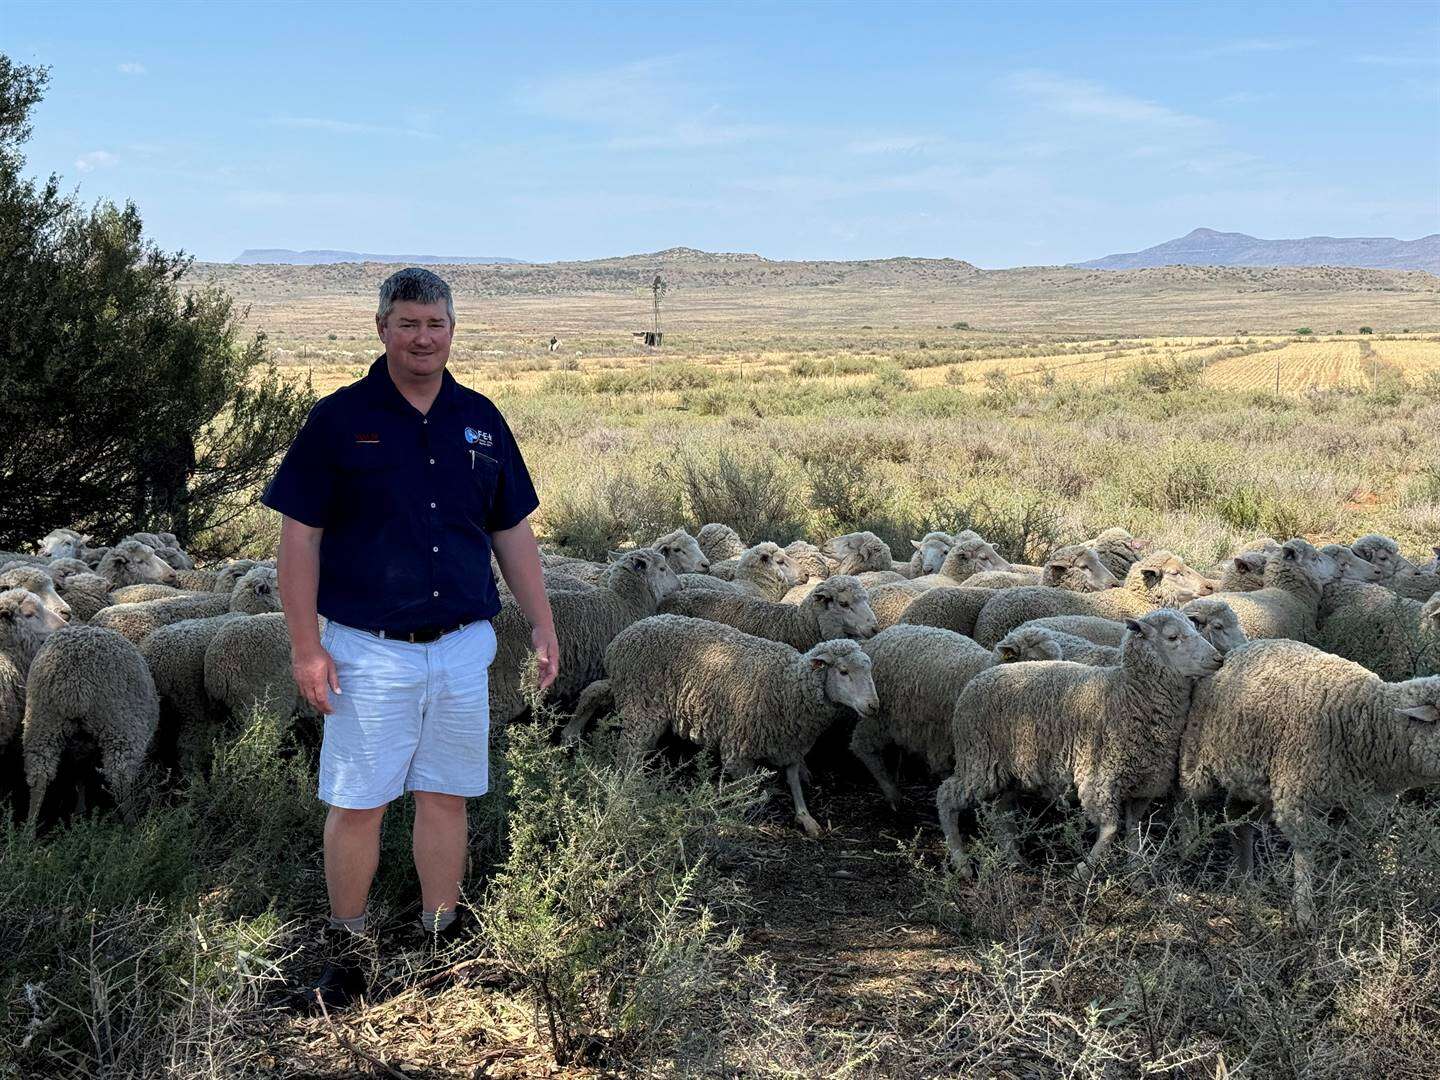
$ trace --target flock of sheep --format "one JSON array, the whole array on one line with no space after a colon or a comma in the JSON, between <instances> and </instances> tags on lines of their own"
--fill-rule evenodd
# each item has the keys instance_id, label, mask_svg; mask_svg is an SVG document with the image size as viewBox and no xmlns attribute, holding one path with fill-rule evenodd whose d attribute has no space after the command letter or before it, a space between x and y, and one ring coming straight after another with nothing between
<instances>
[{"instance_id":1,"label":"flock of sheep","mask_svg":"<svg viewBox=\"0 0 1440 1080\"><path fill-rule=\"evenodd\" d=\"M576 741L593 721L618 712L625 751L645 755L669 732L716 750L729 774L770 767L785 771L799 824L812 836L821 832L805 805L806 755L832 725L849 726L851 749L893 806L902 797L887 758L898 747L941 775L936 807L955 866L969 871L959 813L980 803L994 804L1005 841L1008 805L1022 792L1075 798L1099 834L1077 873L1088 876L1120 835L1132 849L1141 843L1153 800L1217 798L1266 811L1294 848L1296 916L1312 919L1314 846L1329 813L1440 780L1440 557L1418 566L1381 535L1317 549L1303 539L1255 541L1206 574L1118 529L1058 550L1041 566L1010 565L977 533L928 533L902 564L874 533L853 533L816 544L745 543L730 527L710 523L693 536L681 529L599 564L547 554L542 559L561 650L560 675L549 696L573 714L563 738ZM137 533L106 549L64 528L41 539L35 553L0 552L0 751L23 766L24 785L0 775L0 794L26 795L35 818L65 754L98 751L98 778L123 802L150 755L183 769L202 763L218 732L261 706L314 721L295 690L273 564L243 560L198 570L169 534ZM530 627L503 585L496 658L490 672L492 720L502 725L525 714ZM1249 868L1254 826L1246 816L1236 828L1238 863Z\"/></svg>"}]
</instances>

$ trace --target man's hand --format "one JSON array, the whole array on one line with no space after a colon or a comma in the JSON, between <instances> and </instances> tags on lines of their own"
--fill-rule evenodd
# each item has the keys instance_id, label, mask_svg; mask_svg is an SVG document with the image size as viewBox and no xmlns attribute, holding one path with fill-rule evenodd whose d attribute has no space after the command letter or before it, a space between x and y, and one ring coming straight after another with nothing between
<instances>
[{"instance_id":1,"label":"man's hand","mask_svg":"<svg viewBox=\"0 0 1440 1080\"><path fill-rule=\"evenodd\" d=\"M553 626L538 626L532 629L532 643L537 659L537 667L538 685L541 690L548 688L557 678L559 671L559 655L558 640Z\"/></svg>"},{"instance_id":2,"label":"man's hand","mask_svg":"<svg viewBox=\"0 0 1440 1080\"><path fill-rule=\"evenodd\" d=\"M337 671L332 657L322 646L315 651L296 654L292 661L292 672L302 696L321 713L327 715L334 711L328 697L329 690L340 694Z\"/></svg>"}]
</instances>

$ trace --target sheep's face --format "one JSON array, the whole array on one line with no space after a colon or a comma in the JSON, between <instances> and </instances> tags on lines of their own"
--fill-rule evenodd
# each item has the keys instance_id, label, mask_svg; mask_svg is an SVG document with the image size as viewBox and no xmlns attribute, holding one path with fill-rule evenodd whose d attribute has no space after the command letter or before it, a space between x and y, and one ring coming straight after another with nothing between
<instances>
[{"instance_id":1,"label":"sheep's face","mask_svg":"<svg viewBox=\"0 0 1440 1080\"><path fill-rule=\"evenodd\" d=\"M23 589L38 597L47 609L52 612L64 622L68 622L72 614L70 606L57 592L51 575L45 570L38 567L15 567L0 574L0 590L13 589Z\"/></svg>"},{"instance_id":2,"label":"sheep's face","mask_svg":"<svg viewBox=\"0 0 1440 1080\"><path fill-rule=\"evenodd\" d=\"M1202 677L1220 670L1223 660L1220 651L1203 637L1187 617L1177 611L1161 609L1150 613L1139 619L1126 619L1128 633L1122 647L1130 642L1131 635L1139 635L1149 644L1164 663L1178 674L1187 677Z\"/></svg>"},{"instance_id":3,"label":"sheep's face","mask_svg":"<svg viewBox=\"0 0 1440 1080\"><path fill-rule=\"evenodd\" d=\"M1048 628L1023 626L1010 632L993 650L996 664L1035 661L1062 660L1063 651L1055 635Z\"/></svg>"},{"instance_id":4,"label":"sheep's face","mask_svg":"<svg viewBox=\"0 0 1440 1080\"><path fill-rule=\"evenodd\" d=\"M232 593L231 610L251 615L280 611L281 605L276 568L263 564L255 566L239 579Z\"/></svg>"},{"instance_id":5,"label":"sheep's face","mask_svg":"<svg viewBox=\"0 0 1440 1080\"><path fill-rule=\"evenodd\" d=\"M187 570L195 568L193 562L185 552L178 547L170 546L163 546L155 550L156 556L175 570Z\"/></svg>"},{"instance_id":6,"label":"sheep's face","mask_svg":"<svg viewBox=\"0 0 1440 1080\"><path fill-rule=\"evenodd\" d=\"M16 641L35 642L66 625L66 621L45 605L42 599L34 593L22 588L11 588L0 593L0 636L7 644Z\"/></svg>"},{"instance_id":7,"label":"sheep's face","mask_svg":"<svg viewBox=\"0 0 1440 1080\"><path fill-rule=\"evenodd\" d=\"M1413 778L1416 783L1433 783L1440 779L1440 676L1413 679L1401 684L1399 701L1394 708L1395 717L1408 734L1410 764L1417 775Z\"/></svg>"},{"instance_id":8,"label":"sheep's face","mask_svg":"<svg viewBox=\"0 0 1440 1080\"><path fill-rule=\"evenodd\" d=\"M941 571L947 576L962 582L975 574L987 571L1009 571L1013 568L984 540L975 539L957 542L945 557Z\"/></svg>"},{"instance_id":9,"label":"sheep's face","mask_svg":"<svg viewBox=\"0 0 1440 1080\"><path fill-rule=\"evenodd\" d=\"M1340 545L1333 544L1322 547L1320 551L1332 559L1336 566L1339 580L1356 581L1370 583L1377 583L1383 580L1385 576L1379 567L1358 555L1349 548Z\"/></svg>"},{"instance_id":10,"label":"sheep's face","mask_svg":"<svg viewBox=\"0 0 1440 1080\"><path fill-rule=\"evenodd\" d=\"M1401 558L1397 544L1393 539L1376 534L1370 534L1357 540L1350 547L1355 554L1368 561L1380 569L1383 575L1383 580L1388 580L1404 569L1408 561Z\"/></svg>"},{"instance_id":11,"label":"sheep's face","mask_svg":"<svg viewBox=\"0 0 1440 1080\"><path fill-rule=\"evenodd\" d=\"M813 589L807 601L816 607L821 635L827 640L844 638L866 641L878 630L878 620L870 604L866 591L854 577L836 576L823 581Z\"/></svg>"},{"instance_id":12,"label":"sheep's face","mask_svg":"<svg viewBox=\"0 0 1440 1080\"><path fill-rule=\"evenodd\" d=\"M259 563L253 560L235 560L225 565L219 572L213 586L213 591L219 592L232 593L236 584L247 573Z\"/></svg>"},{"instance_id":13,"label":"sheep's face","mask_svg":"<svg viewBox=\"0 0 1440 1080\"><path fill-rule=\"evenodd\" d=\"M823 673L825 698L834 704L851 708L863 716L874 716L879 706L870 658L852 641L832 641L820 644L806 654L805 658L812 670Z\"/></svg>"},{"instance_id":14,"label":"sheep's face","mask_svg":"<svg viewBox=\"0 0 1440 1080\"><path fill-rule=\"evenodd\" d=\"M616 565L641 576L657 602L680 587L678 576L658 550L653 548L640 548L627 553L616 560Z\"/></svg>"},{"instance_id":15,"label":"sheep's face","mask_svg":"<svg viewBox=\"0 0 1440 1080\"><path fill-rule=\"evenodd\" d=\"M665 559L675 573L708 573L711 564L702 551L697 540L684 530L677 530L656 540L653 545Z\"/></svg>"},{"instance_id":16,"label":"sheep's face","mask_svg":"<svg viewBox=\"0 0 1440 1080\"><path fill-rule=\"evenodd\" d=\"M1303 539L1295 538L1284 543L1279 552L1270 556L1299 569L1309 577L1317 587L1322 587L1326 584L1339 578L1340 568L1336 559L1316 548Z\"/></svg>"},{"instance_id":17,"label":"sheep's face","mask_svg":"<svg viewBox=\"0 0 1440 1080\"><path fill-rule=\"evenodd\" d=\"M1043 571L1042 582L1047 585L1079 592L1088 592L1120 586L1120 581L1101 561L1095 549L1089 545L1059 553L1046 563Z\"/></svg>"},{"instance_id":18,"label":"sheep's face","mask_svg":"<svg viewBox=\"0 0 1440 1080\"><path fill-rule=\"evenodd\" d=\"M820 549L823 555L835 561L837 574L849 575L872 570L892 570L892 559L889 546L875 534L868 532L859 532L829 539Z\"/></svg>"},{"instance_id":19,"label":"sheep's face","mask_svg":"<svg viewBox=\"0 0 1440 1080\"><path fill-rule=\"evenodd\" d=\"M795 541L784 549L785 553L795 561L799 570L806 578L815 577L822 579L829 577L831 573L830 567L819 547L804 541Z\"/></svg>"},{"instance_id":20,"label":"sheep's face","mask_svg":"<svg viewBox=\"0 0 1440 1080\"><path fill-rule=\"evenodd\" d=\"M921 574L932 574L940 572L945 558L957 540L947 533L937 531L928 533L921 541L911 541L912 547L920 554Z\"/></svg>"},{"instance_id":21,"label":"sheep's face","mask_svg":"<svg viewBox=\"0 0 1440 1080\"><path fill-rule=\"evenodd\" d=\"M772 576L784 584L787 588L800 584L803 579L803 573L797 562L789 555L772 542L766 542L749 549L741 559L741 568L753 567L763 576Z\"/></svg>"},{"instance_id":22,"label":"sheep's face","mask_svg":"<svg viewBox=\"0 0 1440 1080\"><path fill-rule=\"evenodd\" d=\"M1131 568L1130 575L1137 575L1145 593L1153 601L1167 607L1179 607L1198 597L1209 595L1215 591L1216 584L1167 551L1155 552Z\"/></svg>"},{"instance_id":23,"label":"sheep's face","mask_svg":"<svg viewBox=\"0 0 1440 1080\"><path fill-rule=\"evenodd\" d=\"M147 583L173 583L175 579L175 570L157 557L152 548L138 541L126 540L117 545L108 552L102 561L102 572L109 576L116 586Z\"/></svg>"},{"instance_id":24,"label":"sheep's face","mask_svg":"<svg viewBox=\"0 0 1440 1080\"><path fill-rule=\"evenodd\" d=\"M1263 587L1265 567L1268 561L1268 554L1264 552L1248 552L1237 555L1226 563L1220 582L1220 591L1237 592L1255 591Z\"/></svg>"},{"instance_id":25,"label":"sheep's face","mask_svg":"<svg viewBox=\"0 0 1440 1080\"><path fill-rule=\"evenodd\" d=\"M57 529L48 534L38 545L38 553L55 558L77 558L85 546L93 537L68 529Z\"/></svg>"},{"instance_id":26,"label":"sheep's face","mask_svg":"<svg viewBox=\"0 0 1440 1080\"><path fill-rule=\"evenodd\" d=\"M1230 605L1221 600L1210 598L1200 598L1184 606L1181 610L1201 635L1223 655L1247 642L1247 637Z\"/></svg>"}]
</instances>

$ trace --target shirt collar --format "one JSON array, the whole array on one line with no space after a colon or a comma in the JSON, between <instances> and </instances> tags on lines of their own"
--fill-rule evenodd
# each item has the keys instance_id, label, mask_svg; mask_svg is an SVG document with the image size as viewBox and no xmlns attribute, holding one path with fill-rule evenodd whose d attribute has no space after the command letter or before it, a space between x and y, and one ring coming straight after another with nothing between
<instances>
[{"instance_id":1,"label":"shirt collar","mask_svg":"<svg viewBox=\"0 0 1440 1080\"><path fill-rule=\"evenodd\" d=\"M397 388L389 374L386 355L382 353L372 364L365 381L374 399L382 406L411 416L418 412ZM430 409L430 415L434 415L439 411L448 411L453 408L458 391L458 384L447 368L443 371L441 389Z\"/></svg>"}]
</instances>

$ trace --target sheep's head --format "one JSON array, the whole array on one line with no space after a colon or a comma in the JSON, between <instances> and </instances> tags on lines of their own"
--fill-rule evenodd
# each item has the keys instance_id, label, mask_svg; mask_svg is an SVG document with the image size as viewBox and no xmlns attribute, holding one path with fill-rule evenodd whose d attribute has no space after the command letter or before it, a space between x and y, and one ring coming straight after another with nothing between
<instances>
[{"instance_id":1,"label":"sheep's head","mask_svg":"<svg viewBox=\"0 0 1440 1080\"><path fill-rule=\"evenodd\" d=\"M878 628L878 620L870 604L866 590L855 577L837 575L820 582L804 601L815 608L822 637L828 640L844 638L864 640L873 636Z\"/></svg>"},{"instance_id":2,"label":"sheep's head","mask_svg":"<svg viewBox=\"0 0 1440 1080\"><path fill-rule=\"evenodd\" d=\"M995 646L993 652L995 664L1035 661L1058 660L1063 659L1063 651L1053 631L1048 628L1022 625L1011 632Z\"/></svg>"},{"instance_id":3,"label":"sheep's head","mask_svg":"<svg viewBox=\"0 0 1440 1080\"><path fill-rule=\"evenodd\" d=\"M157 557L153 549L140 541L126 539L109 550L100 562L99 572L111 580L115 586L148 583L173 583L175 579L175 570Z\"/></svg>"},{"instance_id":4,"label":"sheep's head","mask_svg":"<svg viewBox=\"0 0 1440 1080\"><path fill-rule=\"evenodd\" d=\"M1159 608L1139 619L1126 619L1127 634L1122 642L1122 650L1129 651L1139 640L1148 645L1165 665L1181 676L1198 678L1218 671L1224 661L1220 651L1201 635L1189 618L1177 611Z\"/></svg>"},{"instance_id":5,"label":"sheep's head","mask_svg":"<svg viewBox=\"0 0 1440 1080\"><path fill-rule=\"evenodd\" d=\"M611 552L609 556L612 566L606 581L612 583L616 580L615 575L621 573L635 574L644 581L656 602L680 588L679 578L656 548L639 548L623 553Z\"/></svg>"},{"instance_id":6,"label":"sheep's head","mask_svg":"<svg viewBox=\"0 0 1440 1080\"><path fill-rule=\"evenodd\" d=\"M979 538L957 541L945 557L940 572L962 582L975 574L987 571L1011 571L1011 565L999 555L989 543Z\"/></svg>"},{"instance_id":7,"label":"sheep's head","mask_svg":"<svg viewBox=\"0 0 1440 1080\"><path fill-rule=\"evenodd\" d=\"M957 541L956 537L941 531L928 532L920 541L911 540L912 547L920 554L921 574L939 573L945 557Z\"/></svg>"},{"instance_id":8,"label":"sheep's head","mask_svg":"<svg viewBox=\"0 0 1440 1080\"><path fill-rule=\"evenodd\" d=\"M41 540L38 546L39 553L53 558L66 557L77 557L92 537L74 530L62 528L54 530Z\"/></svg>"},{"instance_id":9,"label":"sheep's head","mask_svg":"<svg viewBox=\"0 0 1440 1080\"><path fill-rule=\"evenodd\" d=\"M1127 574L1126 587L1138 589L1154 602L1167 607L1178 607L1198 597L1209 595L1215 591L1215 584L1169 551L1161 550L1149 554L1136 561Z\"/></svg>"},{"instance_id":10,"label":"sheep's head","mask_svg":"<svg viewBox=\"0 0 1440 1080\"><path fill-rule=\"evenodd\" d=\"M63 588L75 574L92 572L88 563L81 559L73 557L63 557L54 559L43 568L48 571L57 588Z\"/></svg>"},{"instance_id":11,"label":"sheep's head","mask_svg":"<svg viewBox=\"0 0 1440 1080\"><path fill-rule=\"evenodd\" d=\"M1247 642L1247 636L1241 627L1235 612L1228 603L1216 598L1202 597L1191 601L1181 608L1181 613L1188 617L1199 633L1223 655Z\"/></svg>"},{"instance_id":12,"label":"sheep's head","mask_svg":"<svg viewBox=\"0 0 1440 1080\"><path fill-rule=\"evenodd\" d=\"M65 626L65 620L46 606L39 596L25 589L15 588L0 592L0 650L26 666L49 634Z\"/></svg>"},{"instance_id":13,"label":"sheep's head","mask_svg":"<svg viewBox=\"0 0 1440 1080\"><path fill-rule=\"evenodd\" d=\"M824 697L835 705L846 706L867 717L875 714L879 706L878 697L873 678L871 661L858 644L849 640L835 640L820 643L803 655L802 661L811 671L823 675Z\"/></svg>"},{"instance_id":14,"label":"sheep's head","mask_svg":"<svg viewBox=\"0 0 1440 1080\"><path fill-rule=\"evenodd\" d=\"M1238 554L1226 562L1219 584L1219 591L1232 592L1243 592L1254 591L1263 587L1265 568L1269 560L1269 553L1262 551L1253 551Z\"/></svg>"},{"instance_id":15,"label":"sheep's head","mask_svg":"<svg viewBox=\"0 0 1440 1080\"><path fill-rule=\"evenodd\" d=\"M22 566L16 565L0 573L0 590L23 589L40 598L45 607L56 615L64 622L68 622L72 613L69 605L56 591L54 579L47 569L36 566Z\"/></svg>"},{"instance_id":16,"label":"sheep's head","mask_svg":"<svg viewBox=\"0 0 1440 1080\"><path fill-rule=\"evenodd\" d=\"M1409 762L1416 775L1411 778L1414 786L1440 781L1440 676L1407 680L1393 689L1398 690L1393 708L1396 720L1402 725L1408 738Z\"/></svg>"},{"instance_id":17,"label":"sheep's head","mask_svg":"<svg viewBox=\"0 0 1440 1080\"><path fill-rule=\"evenodd\" d=\"M1042 576L1042 583L1048 586L1067 589L1071 591L1087 592L1120 586L1120 581L1102 562L1095 548L1089 545L1074 545L1057 550L1045 564Z\"/></svg>"},{"instance_id":18,"label":"sheep's head","mask_svg":"<svg viewBox=\"0 0 1440 1080\"><path fill-rule=\"evenodd\" d=\"M657 549L676 573L707 573L710 568L710 562L704 554L697 540L683 529L678 529L656 539L651 546Z\"/></svg>"},{"instance_id":19,"label":"sheep's head","mask_svg":"<svg viewBox=\"0 0 1440 1080\"><path fill-rule=\"evenodd\" d=\"M258 564L257 560L239 559L230 561L218 571L212 590L218 592L233 593L234 587L242 577Z\"/></svg>"},{"instance_id":20,"label":"sheep's head","mask_svg":"<svg viewBox=\"0 0 1440 1080\"><path fill-rule=\"evenodd\" d=\"M253 567L242 576L236 584L231 595L231 611L254 615L281 610L277 569L262 563Z\"/></svg>"},{"instance_id":21,"label":"sheep's head","mask_svg":"<svg viewBox=\"0 0 1440 1080\"><path fill-rule=\"evenodd\" d=\"M745 549L745 545L737 532L730 526L720 523L707 523L698 530L697 541L709 558L715 561L738 557Z\"/></svg>"},{"instance_id":22,"label":"sheep's head","mask_svg":"<svg viewBox=\"0 0 1440 1080\"><path fill-rule=\"evenodd\" d=\"M1151 541L1134 537L1124 528L1113 527L1102 531L1090 544L1102 551L1126 555L1132 559L1137 558L1151 547Z\"/></svg>"},{"instance_id":23,"label":"sheep's head","mask_svg":"<svg viewBox=\"0 0 1440 1080\"><path fill-rule=\"evenodd\" d=\"M174 570L187 570L194 569L193 560L181 549L175 546L167 545L155 549L156 555Z\"/></svg>"},{"instance_id":24,"label":"sheep's head","mask_svg":"<svg viewBox=\"0 0 1440 1080\"><path fill-rule=\"evenodd\" d=\"M803 579L803 573L794 559L773 542L764 542L750 548L741 557L737 572L737 577L748 574L771 578L782 583L788 588L799 584Z\"/></svg>"},{"instance_id":25,"label":"sheep's head","mask_svg":"<svg viewBox=\"0 0 1440 1080\"><path fill-rule=\"evenodd\" d=\"M802 540L798 540L784 547L784 552L796 562L800 572L806 578L828 578L831 574L831 568L819 547Z\"/></svg>"},{"instance_id":26,"label":"sheep's head","mask_svg":"<svg viewBox=\"0 0 1440 1080\"><path fill-rule=\"evenodd\" d=\"M863 531L832 538L820 547L822 554L836 562L836 572L840 574L853 574L873 570L890 570L894 566L889 546L873 532Z\"/></svg>"},{"instance_id":27,"label":"sheep's head","mask_svg":"<svg viewBox=\"0 0 1440 1080\"><path fill-rule=\"evenodd\" d=\"M1267 567L1267 581L1274 568L1284 565L1299 570L1318 588L1323 588L1326 584L1339 579L1339 566L1336 560L1301 538L1293 538L1282 545L1279 551L1269 556L1270 561Z\"/></svg>"},{"instance_id":28,"label":"sheep's head","mask_svg":"<svg viewBox=\"0 0 1440 1080\"><path fill-rule=\"evenodd\" d=\"M1385 576L1379 567L1353 552L1350 548L1336 544L1326 544L1318 550L1330 557L1336 565L1339 580L1344 580L1377 583L1383 580Z\"/></svg>"},{"instance_id":29,"label":"sheep's head","mask_svg":"<svg viewBox=\"0 0 1440 1080\"><path fill-rule=\"evenodd\" d=\"M1422 628L1440 637L1440 592L1436 592L1422 605L1420 616Z\"/></svg>"},{"instance_id":30,"label":"sheep's head","mask_svg":"<svg viewBox=\"0 0 1440 1080\"><path fill-rule=\"evenodd\" d=\"M1401 556L1396 541L1389 537L1378 534L1367 534L1350 545L1352 552L1373 564L1381 570L1384 580L1388 580L1412 565Z\"/></svg>"}]
</instances>

